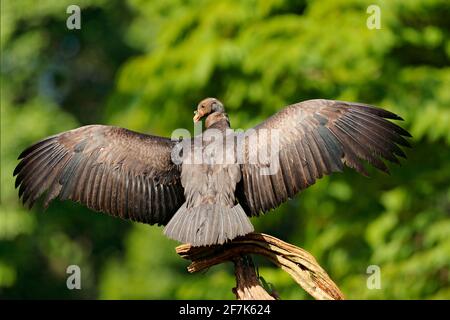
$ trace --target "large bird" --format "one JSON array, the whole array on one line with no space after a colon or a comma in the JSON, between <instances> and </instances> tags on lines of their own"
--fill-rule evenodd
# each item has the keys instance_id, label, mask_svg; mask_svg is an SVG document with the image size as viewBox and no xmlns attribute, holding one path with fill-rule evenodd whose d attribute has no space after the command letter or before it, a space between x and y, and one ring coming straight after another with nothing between
<instances>
[{"instance_id":1,"label":"large bird","mask_svg":"<svg viewBox=\"0 0 450 320\"><path fill-rule=\"evenodd\" d=\"M21 200L31 208L37 199L45 195L44 206L57 197L79 202L94 210L104 212L119 217L149 224L166 225L164 232L168 237L197 246L219 244L254 231L249 218L277 207L325 175L342 170L345 165L367 175L361 159L383 171L389 171L384 160L399 163L398 157L406 157L398 145L410 147L405 137L410 137L408 132L387 119L403 120L394 113L365 104L328 100L310 100L288 106L254 128L244 132L233 132L223 104L216 98L207 98L199 103L194 118L194 123L205 119L205 131L200 135L180 142L167 138L143 134L117 127L100 125L85 126L49 137L31 146L19 155L20 162L14 172ZM260 157L268 148L272 153L269 157Z\"/></svg>"}]
</instances>

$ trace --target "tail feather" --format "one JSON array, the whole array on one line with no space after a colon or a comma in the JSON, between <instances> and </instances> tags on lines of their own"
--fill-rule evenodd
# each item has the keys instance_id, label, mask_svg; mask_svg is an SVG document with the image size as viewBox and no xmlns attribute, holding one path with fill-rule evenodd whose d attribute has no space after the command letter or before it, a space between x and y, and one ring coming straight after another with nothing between
<instances>
[{"instance_id":1,"label":"tail feather","mask_svg":"<svg viewBox=\"0 0 450 320\"><path fill-rule=\"evenodd\" d=\"M168 237L184 243L189 243L195 246L205 246L217 244L222 244L227 241L254 231L253 226L242 208L239 204L233 207L228 207L210 204L201 205L193 208L186 208L186 204L183 204L164 229L164 234Z\"/></svg>"}]
</instances>

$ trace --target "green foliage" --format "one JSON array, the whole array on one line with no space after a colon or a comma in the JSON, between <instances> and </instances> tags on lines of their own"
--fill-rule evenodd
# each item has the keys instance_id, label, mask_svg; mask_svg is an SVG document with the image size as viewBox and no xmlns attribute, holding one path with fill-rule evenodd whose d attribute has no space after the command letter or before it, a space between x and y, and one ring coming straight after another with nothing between
<instances>
[{"instance_id":1,"label":"green foliage","mask_svg":"<svg viewBox=\"0 0 450 320\"><path fill-rule=\"evenodd\" d=\"M413 134L413 146L402 166L391 165L391 176L370 170L371 178L367 179L350 170L323 179L295 199L263 217L253 220L257 231L272 234L311 252L350 299L450 299L450 75L449 6L446 0L382 1L223 0L181 1L77 1L82 10L82 30L70 31L65 26L67 1L20 1L2 0L1 25L2 68L1 75L1 194L0 217L0 296L32 298L180 298L233 299L234 278L231 266L217 266L203 274L189 275L185 269L187 263L175 255L175 242L164 238L160 228L136 224L96 214L76 204L56 202L44 214L39 206L30 213L18 203L12 173L20 150L40 138L87 123L102 122L167 136L177 127L191 128L192 111L199 100L207 96L216 96L225 103L234 128L249 128L288 104L311 98L323 98L358 101L382 106L401 115L406 120L402 125ZM258 258L259 272L284 300L309 298L284 272ZM69 291L65 286L66 266L78 264L82 271L82 291ZM366 26L367 8L372 3L381 7L381 30L369 30ZM368 265L379 265L381 272L381 290L371 290L366 287Z\"/></svg>"}]
</instances>

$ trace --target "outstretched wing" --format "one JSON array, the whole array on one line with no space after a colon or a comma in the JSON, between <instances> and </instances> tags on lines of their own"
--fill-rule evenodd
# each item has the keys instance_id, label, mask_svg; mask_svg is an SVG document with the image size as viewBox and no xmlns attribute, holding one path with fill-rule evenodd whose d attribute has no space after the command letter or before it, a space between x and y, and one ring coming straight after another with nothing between
<instances>
[{"instance_id":1,"label":"outstretched wing","mask_svg":"<svg viewBox=\"0 0 450 320\"><path fill-rule=\"evenodd\" d=\"M382 171L389 172L383 160L399 163L398 156L406 157L398 145L410 146L403 136L411 137L408 132L386 119L402 120L400 117L386 110L363 104L329 100L308 100L287 107L248 132L244 145L245 161L241 166L242 177L237 194L240 202L246 208L249 215L258 215L276 207L302 190L315 183L317 179L337 171L342 171L344 164L363 174L367 174L360 160L363 159ZM262 130L279 135L276 158L279 168L272 174L262 174L261 169L267 168L267 164L260 160L249 162L249 153L254 154L276 145L271 139L251 139L261 134Z\"/></svg>"},{"instance_id":2,"label":"outstretched wing","mask_svg":"<svg viewBox=\"0 0 450 320\"><path fill-rule=\"evenodd\" d=\"M184 201L183 189L180 182L180 173L178 168L171 160L171 152L175 142L165 138L142 134L118 127L98 125L90 125L62 133L45 139L28 148L19 156L20 162L13 173L16 177L16 188L19 187L19 197L22 197L23 203L32 206L38 198L46 192L45 205L58 196L61 200L68 199L82 203L93 210L100 211L122 218L152 224L166 224Z\"/></svg>"}]
</instances>

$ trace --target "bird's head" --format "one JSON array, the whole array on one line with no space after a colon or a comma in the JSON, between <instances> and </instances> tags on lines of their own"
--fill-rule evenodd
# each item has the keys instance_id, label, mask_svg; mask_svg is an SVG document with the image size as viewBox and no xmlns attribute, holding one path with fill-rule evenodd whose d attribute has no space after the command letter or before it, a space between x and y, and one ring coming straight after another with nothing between
<instances>
[{"instance_id":1,"label":"bird's head","mask_svg":"<svg viewBox=\"0 0 450 320\"><path fill-rule=\"evenodd\" d=\"M197 122L210 115L216 113L223 114L225 110L223 104L218 99L214 98L206 98L199 103L195 112L193 119L194 122Z\"/></svg>"}]
</instances>

